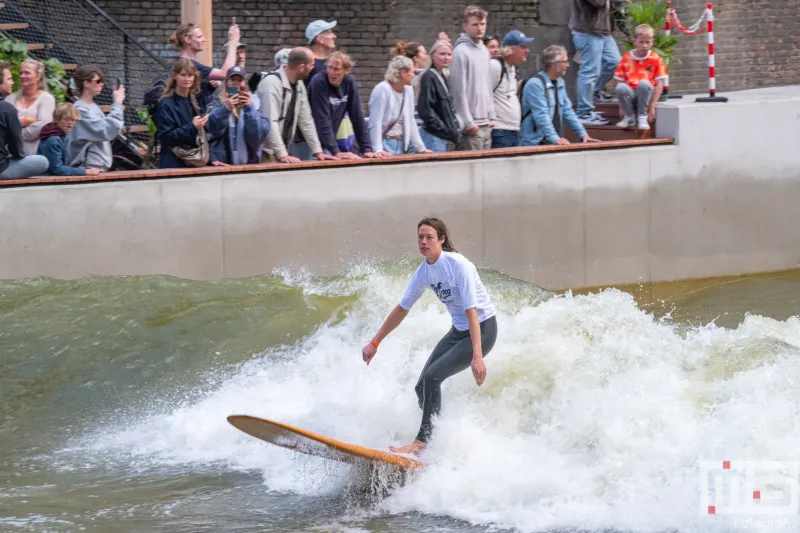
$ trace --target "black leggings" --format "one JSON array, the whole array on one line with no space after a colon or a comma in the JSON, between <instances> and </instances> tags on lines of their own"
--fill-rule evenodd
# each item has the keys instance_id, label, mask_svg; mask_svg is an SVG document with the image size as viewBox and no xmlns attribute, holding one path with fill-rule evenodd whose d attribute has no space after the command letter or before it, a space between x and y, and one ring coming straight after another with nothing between
<instances>
[{"instance_id":1,"label":"black leggings","mask_svg":"<svg viewBox=\"0 0 800 533\"><path fill-rule=\"evenodd\" d=\"M450 331L441 339L431 354L423 369L415 389L423 413L421 426L416 439L423 442L427 442L431 435L433 429L432 422L432 415L440 413L441 403L441 383L446 379L470 367L473 356L472 342L469 331L460 331L452 327ZM497 325L495 316L480 323L481 341L483 356L488 355L495 343L497 335Z\"/></svg>"}]
</instances>

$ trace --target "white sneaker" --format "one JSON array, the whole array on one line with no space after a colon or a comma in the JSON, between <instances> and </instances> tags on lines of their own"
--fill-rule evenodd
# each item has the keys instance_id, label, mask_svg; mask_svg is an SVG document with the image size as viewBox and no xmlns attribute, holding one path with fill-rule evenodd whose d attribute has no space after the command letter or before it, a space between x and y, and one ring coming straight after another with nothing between
<instances>
[{"instance_id":1,"label":"white sneaker","mask_svg":"<svg viewBox=\"0 0 800 533\"><path fill-rule=\"evenodd\" d=\"M635 117L633 116L625 116L621 121L616 124L617 127L622 128L629 128L633 127L636 123Z\"/></svg>"},{"instance_id":2,"label":"white sneaker","mask_svg":"<svg viewBox=\"0 0 800 533\"><path fill-rule=\"evenodd\" d=\"M640 115L638 118L638 129L641 130L650 130L650 126L647 115Z\"/></svg>"},{"instance_id":3,"label":"white sneaker","mask_svg":"<svg viewBox=\"0 0 800 533\"><path fill-rule=\"evenodd\" d=\"M592 126L601 126L609 124L609 120L605 119L598 112L594 112L579 118L580 122L585 125Z\"/></svg>"}]
</instances>

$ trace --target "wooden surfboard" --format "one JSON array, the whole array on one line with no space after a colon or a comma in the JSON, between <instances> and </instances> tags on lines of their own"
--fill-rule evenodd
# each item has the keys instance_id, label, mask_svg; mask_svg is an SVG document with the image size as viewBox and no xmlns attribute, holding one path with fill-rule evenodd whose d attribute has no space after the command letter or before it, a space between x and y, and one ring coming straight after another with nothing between
<instances>
[{"instance_id":1,"label":"wooden surfboard","mask_svg":"<svg viewBox=\"0 0 800 533\"><path fill-rule=\"evenodd\" d=\"M231 415L226 418L234 427L250 435L270 443L299 452L334 460L351 463L361 460L385 463L407 469L423 469L423 463L418 460L406 456L340 441L333 438L278 422L247 415Z\"/></svg>"}]
</instances>

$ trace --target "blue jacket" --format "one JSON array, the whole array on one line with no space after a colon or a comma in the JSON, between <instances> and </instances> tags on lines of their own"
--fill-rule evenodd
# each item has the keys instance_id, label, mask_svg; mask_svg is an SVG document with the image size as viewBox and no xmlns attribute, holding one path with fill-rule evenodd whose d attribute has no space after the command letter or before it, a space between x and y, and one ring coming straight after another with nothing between
<instances>
[{"instance_id":1,"label":"blue jacket","mask_svg":"<svg viewBox=\"0 0 800 533\"><path fill-rule=\"evenodd\" d=\"M176 146L182 146L188 148L196 147L197 130L192 123L192 119L199 114L193 106L190 99L174 94L159 100L156 110L156 123L158 130L158 138L161 145L159 160L159 168L184 168L185 164L172 152L171 147ZM226 118L227 108L219 107L210 111L211 116L206 124L205 129L209 136L217 136L227 123ZM197 96L199 113L204 115L211 109L202 90Z\"/></svg>"},{"instance_id":2,"label":"blue jacket","mask_svg":"<svg viewBox=\"0 0 800 533\"><path fill-rule=\"evenodd\" d=\"M565 84L562 78L557 79L557 92L552 82L543 71L542 72L530 78L524 85L522 99L521 146L528 146L538 145L543 143L554 144L561 137L556 130L553 123L555 108L555 94L558 93L559 103L562 120L562 129L566 123L580 138L588 134L575 113L567 93ZM546 100L542 76L548 79Z\"/></svg>"},{"instance_id":3,"label":"blue jacket","mask_svg":"<svg viewBox=\"0 0 800 533\"><path fill-rule=\"evenodd\" d=\"M48 174L60 176L83 176L87 174L85 168L75 167L70 166L68 160L68 144L65 136L58 136L54 135L41 140L36 153L45 157L49 160Z\"/></svg>"},{"instance_id":4,"label":"blue jacket","mask_svg":"<svg viewBox=\"0 0 800 533\"><path fill-rule=\"evenodd\" d=\"M221 107L224 111L224 126L210 138L210 162L217 161L229 164L253 164L261 162L262 144L270 131L270 120L262 116L260 110L260 101L257 95L250 93L251 105L240 110L239 120L235 121L231 112L220 102L215 103L215 110ZM237 160L234 160L234 151L237 155Z\"/></svg>"}]
</instances>

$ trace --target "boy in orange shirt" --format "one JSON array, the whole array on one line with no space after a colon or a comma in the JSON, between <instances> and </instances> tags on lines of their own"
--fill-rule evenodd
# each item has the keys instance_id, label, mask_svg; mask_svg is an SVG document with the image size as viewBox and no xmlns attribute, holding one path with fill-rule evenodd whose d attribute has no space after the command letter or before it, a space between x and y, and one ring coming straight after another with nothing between
<instances>
[{"instance_id":1,"label":"boy in orange shirt","mask_svg":"<svg viewBox=\"0 0 800 533\"><path fill-rule=\"evenodd\" d=\"M634 49L626 53L622 58L614 74L614 78L620 82L616 88L616 93L625 118L616 125L621 128L631 127L638 124L638 130L650 130L649 124L655 117L655 107L662 93L667 75L665 64L659 55L652 51L654 34L654 29L650 25L644 24L636 27L634 31ZM634 117L634 106L638 117Z\"/></svg>"}]
</instances>

